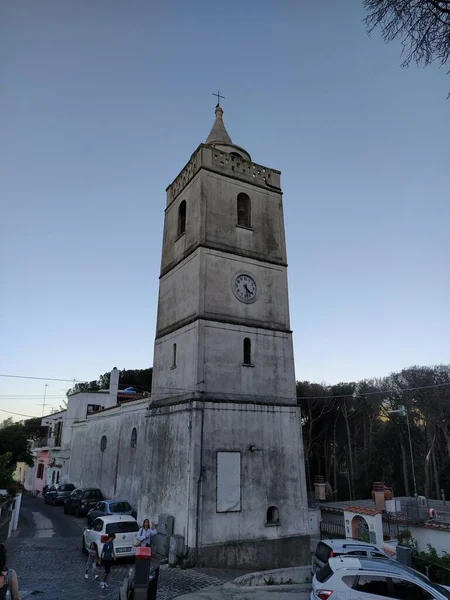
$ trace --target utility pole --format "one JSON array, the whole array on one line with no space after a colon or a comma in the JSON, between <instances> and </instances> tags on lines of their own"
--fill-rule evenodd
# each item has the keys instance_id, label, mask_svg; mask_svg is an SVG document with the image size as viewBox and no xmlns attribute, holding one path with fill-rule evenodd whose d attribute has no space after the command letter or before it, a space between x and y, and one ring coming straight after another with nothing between
<instances>
[{"instance_id":1,"label":"utility pole","mask_svg":"<svg viewBox=\"0 0 450 600\"><path fill-rule=\"evenodd\" d=\"M42 407L42 417L44 416L46 403L46 396L48 384L45 384L44 393L44 395Z\"/></svg>"}]
</instances>

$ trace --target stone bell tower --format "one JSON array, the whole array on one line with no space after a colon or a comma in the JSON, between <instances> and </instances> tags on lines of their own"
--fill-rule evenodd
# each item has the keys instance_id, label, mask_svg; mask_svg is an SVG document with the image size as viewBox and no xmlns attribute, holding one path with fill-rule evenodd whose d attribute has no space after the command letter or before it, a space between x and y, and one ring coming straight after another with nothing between
<instances>
[{"instance_id":1,"label":"stone bell tower","mask_svg":"<svg viewBox=\"0 0 450 600\"><path fill-rule=\"evenodd\" d=\"M280 172L253 162L248 152L233 143L224 126L222 107L216 106L215 121L207 140L196 149L186 166L167 189L156 336L154 354L152 397L146 435L151 448L149 486L155 485L154 512L160 511L175 515L175 533L183 535L189 556L206 565L264 568L310 563L307 501L300 410L297 406L292 337L289 318L286 250Z\"/></svg>"}]
</instances>

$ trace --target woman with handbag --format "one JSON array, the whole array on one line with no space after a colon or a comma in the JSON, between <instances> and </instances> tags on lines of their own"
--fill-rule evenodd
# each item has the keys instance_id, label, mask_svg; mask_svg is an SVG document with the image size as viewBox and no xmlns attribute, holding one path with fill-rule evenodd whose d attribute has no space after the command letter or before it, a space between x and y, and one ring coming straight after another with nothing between
<instances>
[{"instance_id":1,"label":"woman with handbag","mask_svg":"<svg viewBox=\"0 0 450 600\"><path fill-rule=\"evenodd\" d=\"M151 539L157 532L152 523L151 525L148 519L145 519L141 528L136 536L136 539L133 546L139 547L137 546L144 547L150 547Z\"/></svg>"},{"instance_id":2,"label":"woman with handbag","mask_svg":"<svg viewBox=\"0 0 450 600\"><path fill-rule=\"evenodd\" d=\"M0 543L0 600L20 600L19 590L17 576L14 570L7 568L6 561L6 549L4 545Z\"/></svg>"}]
</instances>

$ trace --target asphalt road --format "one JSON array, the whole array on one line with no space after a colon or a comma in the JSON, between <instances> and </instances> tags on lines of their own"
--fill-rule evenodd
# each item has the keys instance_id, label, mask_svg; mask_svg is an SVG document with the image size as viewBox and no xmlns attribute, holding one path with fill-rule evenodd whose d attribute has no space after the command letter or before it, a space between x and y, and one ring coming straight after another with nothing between
<instances>
[{"instance_id":1,"label":"asphalt road","mask_svg":"<svg viewBox=\"0 0 450 600\"><path fill-rule=\"evenodd\" d=\"M100 590L99 583L92 578L84 579L86 556L81 552L82 534L86 526L86 518L78 519L63 513L63 508L46 505L41 498L27 497L23 499L18 531L7 541L8 559L8 566L16 570L18 577L22 600L30 600L35 597L44 600L95 600L117 600L119 587L133 566L133 560L122 559L113 566L108 582L109 586L108 590ZM244 573L232 570L192 569L187 570L173 569L162 565L160 573L158 589L158 600L170 600L182 594L186 594L213 585L220 585Z\"/></svg>"}]
</instances>

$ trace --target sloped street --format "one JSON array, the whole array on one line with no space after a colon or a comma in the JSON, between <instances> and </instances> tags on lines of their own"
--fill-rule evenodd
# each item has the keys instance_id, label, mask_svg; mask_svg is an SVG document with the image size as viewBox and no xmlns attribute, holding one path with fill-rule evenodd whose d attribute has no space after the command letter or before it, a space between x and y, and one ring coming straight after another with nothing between
<instances>
[{"instance_id":1,"label":"sloped street","mask_svg":"<svg viewBox=\"0 0 450 600\"><path fill-rule=\"evenodd\" d=\"M23 500L18 533L7 541L9 567L16 570L23 600L34 598L74 600L92 600L96 599L117 600L120 585L133 566L133 561L120 561L113 567L108 582L109 586L108 590L100 590L99 583L92 578L86 580L84 576L86 557L81 551L81 537L87 520L64 515L62 507L46 506L41 499L28 497ZM240 575L240 571L204 569L179 570L163 565L160 572L158 591L158 600L171 600L177 596L195 591L211 585L219 585Z\"/></svg>"}]
</instances>

